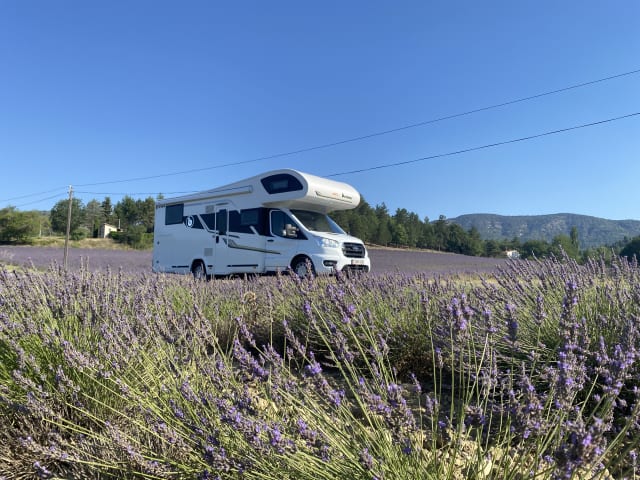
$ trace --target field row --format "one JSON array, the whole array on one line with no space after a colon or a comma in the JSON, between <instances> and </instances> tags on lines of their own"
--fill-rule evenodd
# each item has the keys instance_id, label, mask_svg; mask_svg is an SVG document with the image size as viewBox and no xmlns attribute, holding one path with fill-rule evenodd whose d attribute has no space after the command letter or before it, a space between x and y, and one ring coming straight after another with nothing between
<instances>
[{"instance_id":1,"label":"field row","mask_svg":"<svg viewBox=\"0 0 640 480\"><path fill-rule=\"evenodd\" d=\"M373 273L398 272L414 273L419 272L434 275L453 273L486 273L495 271L497 265L505 264L503 259L476 257L455 254L410 250L401 250L377 248L370 248L369 253L371 260ZM149 272L151 268L151 252L134 250L108 250L77 248L70 248L68 260L70 267L77 270L83 262L89 270L103 270L108 268L114 271L134 272L138 273ZM61 248L52 247L3 246L0 249L0 264L44 268L48 267L53 263L62 264L65 251Z\"/></svg>"}]
</instances>

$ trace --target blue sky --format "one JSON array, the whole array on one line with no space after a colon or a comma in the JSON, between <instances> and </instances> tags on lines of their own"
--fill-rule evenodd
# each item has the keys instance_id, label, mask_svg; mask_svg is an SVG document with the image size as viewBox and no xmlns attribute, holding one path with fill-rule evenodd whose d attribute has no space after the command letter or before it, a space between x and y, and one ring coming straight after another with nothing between
<instances>
[{"instance_id":1,"label":"blue sky","mask_svg":"<svg viewBox=\"0 0 640 480\"><path fill-rule=\"evenodd\" d=\"M125 194L140 198L208 189L272 169L293 168L353 184L372 206L385 202L391 213L402 207L431 219L474 213L521 215L569 212L613 219L640 219L640 115L521 142L344 175L337 174L440 155L605 120L640 112L640 72L568 91L348 143L269 159L265 157L311 148L454 115L640 69L640 1L450 1L335 1L313 2L287 1L68 1L5 0L0 2L0 206L15 205L22 209L50 209L72 185L82 201L110 196L115 203Z\"/></svg>"}]
</instances>

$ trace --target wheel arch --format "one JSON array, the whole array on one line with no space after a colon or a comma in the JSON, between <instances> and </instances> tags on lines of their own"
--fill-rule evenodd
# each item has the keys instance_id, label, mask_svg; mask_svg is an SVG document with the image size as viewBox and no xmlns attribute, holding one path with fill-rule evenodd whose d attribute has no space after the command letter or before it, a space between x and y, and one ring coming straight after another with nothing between
<instances>
[{"instance_id":1,"label":"wheel arch","mask_svg":"<svg viewBox=\"0 0 640 480\"><path fill-rule=\"evenodd\" d=\"M309 255L303 253L299 253L293 257L290 263L290 267L294 272L298 264L302 262L306 264L308 261L311 266L311 274L315 276L316 268L312 259Z\"/></svg>"}]
</instances>

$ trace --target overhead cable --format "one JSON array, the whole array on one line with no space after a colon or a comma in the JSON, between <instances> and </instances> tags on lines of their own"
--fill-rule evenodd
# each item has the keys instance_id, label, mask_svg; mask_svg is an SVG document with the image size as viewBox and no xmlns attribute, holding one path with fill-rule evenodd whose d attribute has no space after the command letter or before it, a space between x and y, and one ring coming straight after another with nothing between
<instances>
[{"instance_id":1,"label":"overhead cable","mask_svg":"<svg viewBox=\"0 0 640 480\"><path fill-rule=\"evenodd\" d=\"M67 197L67 193L62 192L55 195L44 198L39 199L17 205L17 207L21 207L41 202L52 199L57 198Z\"/></svg>"},{"instance_id":2,"label":"overhead cable","mask_svg":"<svg viewBox=\"0 0 640 480\"><path fill-rule=\"evenodd\" d=\"M630 114L585 124L565 128L519 138L484 145L451 152L433 155L405 161L397 162L359 169L325 175L327 177L332 177L381 169L404 165L423 161L466 153L524 141L584 128L612 122L640 115L640 112Z\"/></svg>"},{"instance_id":3,"label":"overhead cable","mask_svg":"<svg viewBox=\"0 0 640 480\"><path fill-rule=\"evenodd\" d=\"M473 114L551 95L611 80L640 73L640 69L630 71L554 90L492 105L429 120L369 134L338 141L291 151L269 155L247 160L232 162L211 166L168 173L108 181L80 184L76 186L83 187L112 184L154 179L200 172L221 168L240 165L289 156L346 144L401 131Z\"/></svg>"},{"instance_id":4,"label":"overhead cable","mask_svg":"<svg viewBox=\"0 0 640 480\"><path fill-rule=\"evenodd\" d=\"M324 175L326 177L333 177L356 173L360 173L375 170L410 164L433 159L458 155L471 152L535 139L543 137L567 132L589 127L600 125L634 117L640 115L640 111L630 114L593 122L573 126L532 135L483 145L444 153L427 156L415 159L385 164L359 169ZM88 194L121 195L133 195L133 193L128 194L109 192L77 192ZM193 193L193 190L188 192L163 192L137 193L144 194L155 195L159 193L168 194L180 194Z\"/></svg>"}]
</instances>

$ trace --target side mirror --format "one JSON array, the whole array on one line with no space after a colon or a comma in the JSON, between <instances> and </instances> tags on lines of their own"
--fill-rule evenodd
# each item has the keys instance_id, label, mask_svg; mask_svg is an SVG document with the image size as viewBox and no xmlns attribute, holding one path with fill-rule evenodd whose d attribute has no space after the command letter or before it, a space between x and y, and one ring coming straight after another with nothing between
<instances>
[{"instance_id":1,"label":"side mirror","mask_svg":"<svg viewBox=\"0 0 640 480\"><path fill-rule=\"evenodd\" d=\"M286 224L285 227L285 236L289 238L297 238L297 236L298 228L295 226L290 224Z\"/></svg>"}]
</instances>

